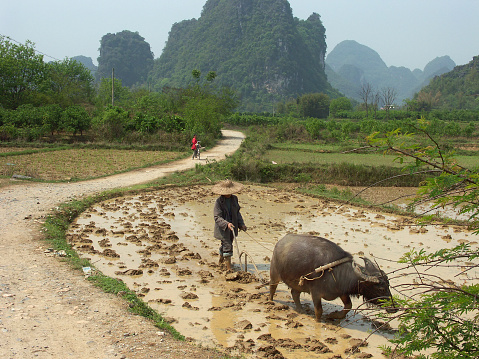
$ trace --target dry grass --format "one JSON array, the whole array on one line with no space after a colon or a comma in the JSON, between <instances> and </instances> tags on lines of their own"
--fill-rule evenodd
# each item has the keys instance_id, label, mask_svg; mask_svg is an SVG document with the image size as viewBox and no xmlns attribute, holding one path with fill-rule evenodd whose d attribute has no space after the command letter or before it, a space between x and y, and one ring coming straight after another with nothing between
<instances>
[{"instance_id":1,"label":"dry grass","mask_svg":"<svg viewBox=\"0 0 479 359\"><path fill-rule=\"evenodd\" d=\"M179 152L121 150L106 149L66 149L68 150L50 151L23 155L0 157L0 176L10 177L13 175L29 176L35 179L49 181L82 180L109 175L137 168L145 167L174 160L183 157Z\"/></svg>"}]
</instances>

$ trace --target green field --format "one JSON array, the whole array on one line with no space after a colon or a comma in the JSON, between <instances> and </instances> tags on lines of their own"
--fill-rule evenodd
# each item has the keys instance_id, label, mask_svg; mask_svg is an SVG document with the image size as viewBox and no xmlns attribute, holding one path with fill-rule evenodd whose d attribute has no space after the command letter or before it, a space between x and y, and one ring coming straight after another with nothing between
<instances>
[{"instance_id":1,"label":"green field","mask_svg":"<svg viewBox=\"0 0 479 359\"><path fill-rule=\"evenodd\" d=\"M307 144L297 144L291 145L289 144L278 150L279 145L274 145L275 149L269 150L263 156L266 160L275 162L279 164L294 163L313 163L317 164L340 163L350 163L358 165L379 166L383 165L385 166L402 167L408 161L412 161L411 159L405 160L402 165L394 159L398 157L394 155L386 155L379 153L357 153L353 152L343 153L339 152L339 147L331 146L322 146ZM459 155L454 156L460 165L471 169L479 166L479 156L472 156Z\"/></svg>"}]
</instances>

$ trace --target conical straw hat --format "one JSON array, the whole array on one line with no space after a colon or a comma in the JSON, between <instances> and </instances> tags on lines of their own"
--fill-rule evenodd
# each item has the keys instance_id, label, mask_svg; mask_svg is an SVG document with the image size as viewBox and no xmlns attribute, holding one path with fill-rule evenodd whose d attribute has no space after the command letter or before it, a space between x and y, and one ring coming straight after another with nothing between
<instances>
[{"instance_id":1,"label":"conical straw hat","mask_svg":"<svg viewBox=\"0 0 479 359\"><path fill-rule=\"evenodd\" d=\"M213 186L212 190L214 194L224 195L233 194L238 192L242 190L244 186L240 183L234 182L230 180L226 180L220 182Z\"/></svg>"}]
</instances>

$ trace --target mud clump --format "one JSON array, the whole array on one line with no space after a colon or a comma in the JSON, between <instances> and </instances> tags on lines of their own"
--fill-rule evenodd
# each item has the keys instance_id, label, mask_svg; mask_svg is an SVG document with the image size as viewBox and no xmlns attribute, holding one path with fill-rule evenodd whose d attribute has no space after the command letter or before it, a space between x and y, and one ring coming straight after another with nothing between
<instances>
[{"instance_id":1,"label":"mud clump","mask_svg":"<svg viewBox=\"0 0 479 359\"><path fill-rule=\"evenodd\" d=\"M115 274L118 275L119 275L138 276L143 274L143 271L138 269L129 269L125 271L116 271Z\"/></svg>"},{"instance_id":2,"label":"mud clump","mask_svg":"<svg viewBox=\"0 0 479 359\"><path fill-rule=\"evenodd\" d=\"M248 272L240 271L236 271L238 272L227 273L225 277L226 281L235 281L239 283L246 284L248 284L254 282L259 282L258 278L252 274Z\"/></svg>"},{"instance_id":3,"label":"mud clump","mask_svg":"<svg viewBox=\"0 0 479 359\"><path fill-rule=\"evenodd\" d=\"M277 350L274 346L270 345L268 346L263 346L258 349L257 353L260 357L264 358L273 359L282 359L286 358L281 354L281 352Z\"/></svg>"},{"instance_id":4,"label":"mud clump","mask_svg":"<svg viewBox=\"0 0 479 359\"><path fill-rule=\"evenodd\" d=\"M198 295L195 294L190 292L191 293L185 293L181 294L181 298L186 300L189 299L198 299Z\"/></svg>"}]
</instances>

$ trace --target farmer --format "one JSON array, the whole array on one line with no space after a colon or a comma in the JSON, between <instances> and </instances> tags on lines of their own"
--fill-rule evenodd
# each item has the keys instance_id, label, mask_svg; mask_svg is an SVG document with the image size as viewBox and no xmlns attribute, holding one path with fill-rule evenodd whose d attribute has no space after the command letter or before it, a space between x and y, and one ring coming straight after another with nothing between
<instances>
[{"instance_id":1,"label":"farmer","mask_svg":"<svg viewBox=\"0 0 479 359\"><path fill-rule=\"evenodd\" d=\"M241 214L237 196L233 195L243 189L243 185L239 183L230 180L226 180L216 184L212 189L213 193L221 195L217 199L214 206L214 222L215 220L214 235L215 238L221 240L221 245L219 250L220 256L219 263L222 264L224 262L226 264L227 270L231 270L231 258L233 254L233 243L234 237L238 235L238 228L246 232L247 228Z\"/></svg>"},{"instance_id":2,"label":"farmer","mask_svg":"<svg viewBox=\"0 0 479 359\"><path fill-rule=\"evenodd\" d=\"M196 157L197 149L197 142L198 142L196 137L196 133L193 137L192 142L191 140L192 144L191 148L193 151L192 159L194 159Z\"/></svg>"}]
</instances>

